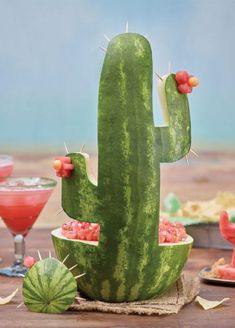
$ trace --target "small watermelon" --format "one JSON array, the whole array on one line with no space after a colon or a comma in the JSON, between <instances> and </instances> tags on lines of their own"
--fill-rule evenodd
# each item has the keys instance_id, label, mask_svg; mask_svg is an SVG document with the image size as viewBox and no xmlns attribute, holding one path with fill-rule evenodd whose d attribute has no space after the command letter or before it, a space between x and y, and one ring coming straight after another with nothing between
<instances>
[{"instance_id":1,"label":"small watermelon","mask_svg":"<svg viewBox=\"0 0 235 328\"><path fill-rule=\"evenodd\" d=\"M23 299L24 303L29 310L33 312L54 313L62 313L68 309L74 301L77 291L77 282L73 275L63 263L54 258L47 258L37 262L27 273L23 282Z\"/></svg>"}]
</instances>

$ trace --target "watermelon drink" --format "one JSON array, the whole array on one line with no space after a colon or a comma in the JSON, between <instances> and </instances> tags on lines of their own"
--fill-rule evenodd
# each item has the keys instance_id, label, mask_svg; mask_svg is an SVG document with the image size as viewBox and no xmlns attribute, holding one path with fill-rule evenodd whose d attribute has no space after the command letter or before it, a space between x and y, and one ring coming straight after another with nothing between
<instances>
[{"instance_id":1,"label":"watermelon drink","mask_svg":"<svg viewBox=\"0 0 235 328\"><path fill-rule=\"evenodd\" d=\"M48 200L57 182L52 179L37 177L10 177L0 182L0 215L13 236L15 245L15 260L11 267L4 268L0 269L0 274L10 276L21 276L28 270L23 266L24 250L24 238L32 227Z\"/></svg>"},{"instance_id":2,"label":"watermelon drink","mask_svg":"<svg viewBox=\"0 0 235 328\"><path fill-rule=\"evenodd\" d=\"M13 168L13 160L11 156L5 155L0 155L0 181L1 181L5 180L3 179L8 177L12 174Z\"/></svg>"},{"instance_id":3,"label":"watermelon drink","mask_svg":"<svg viewBox=\"0 0 235 328\"><path fill-rule=\"evenodd\" d=\"M0 181L3 181L6 177L10 176L13 170L13 160L11 156L5 155L0 155ZM0 262L2 262L2 260L0 257Z\"/></svg>"}]
</instances>

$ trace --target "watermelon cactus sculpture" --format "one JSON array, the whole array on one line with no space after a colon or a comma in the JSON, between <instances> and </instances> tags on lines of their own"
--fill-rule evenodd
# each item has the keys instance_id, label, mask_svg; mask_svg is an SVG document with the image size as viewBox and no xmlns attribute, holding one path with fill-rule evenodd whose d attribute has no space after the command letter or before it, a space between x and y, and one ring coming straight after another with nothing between
<instances>
[{"instance_id":1,"label":"watermelon cactus sculpture","mask_svg":"<svg viewBox=\"0 0 235 328\"><path fill-rule=\"evenodd\" d=\"M117 36L110 41L107 49L100 80L98 112L98 184L92 183L87 172L87 153L71 153L66 155L74 167L71 175L65 173L66 177L62 178L62 206L67 215L75 219L100 224L100 236L98 245L67 239L61 235L61 229L53 230L52 236L57 257L63 259L69 252L68 265L79 263L73 274L87 273L79 281L78 289L92 299L114 302L145 300L161 294L177 280L186 261L192 244L192 239L189 235L186 241L175 244L159 244L158 236L159 220L160 175L160 163L175 161L185 156L190 149L191 133L189 109L187 95L179 93L174 74L170 74L160 80L160 97L165 109L166 126L155 128L152 107L152 57L150 44L143 36L132 33L126 33Z\"/></svg>"}]
</instances>

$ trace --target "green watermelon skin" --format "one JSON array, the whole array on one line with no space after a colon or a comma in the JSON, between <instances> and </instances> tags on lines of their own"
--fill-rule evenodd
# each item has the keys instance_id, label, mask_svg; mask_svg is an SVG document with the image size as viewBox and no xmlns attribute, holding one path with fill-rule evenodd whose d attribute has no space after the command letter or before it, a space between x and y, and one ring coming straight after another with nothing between
<instances>
[{"instance_id":1,"label":"green watermelon skin","mask_svg":"<svg viewBox=\"0 0 235 328\"><path fill-rule=\"evenodd\" d=\"M151 245L153 249L151 259L147 253L147 241L143 244L142 249L133 248L132 257L122 256L118 257L113 256L113 258L109 257L109 264L103 253L103 248L100 244L98 246L82 243L76 240L69 240L59 234L60 229L57 229L52 232L52 238L56 254L60 259L64 258L68 252L70 255L65 263L70 267L78 263L80 265L72 271L75 276L86 272L86 274L78 280L78 289L90 298L111 302L121 302L128 301L143 300L158 296L168 289L178 278L187 259L192 246L192 238L188 236L188 241L184 243L165 245ZM130 278L130 269L133 259L139 257L138 253L144 253L146 259L145 262L137 262ZM103 268L109 266L109 271Z\"/></svg>"},{"instance_id":2,"label":"green watermelon skin","mask_svg":"<svg viewBox=\"0 0 235 328\"><path fill-rule=\"evenodd\" d=\"M33 312L50 313L62 313L68 309L74 301L77 291L77 284L73 275L63 263L53 258L47 258L36 263L27 273L24 279L22 291L24 303L29 310Z\"/></svg>"},{"instance_id":3,"label":"green watermelon skin","mask_svg":"<svg viewBox=\"0 0 235 328\"><path fill-rule=\"evenodd\" d=\"M126 33L113 38L109 44L101 73L98 106L98 186L95 185L88 179L84 154L80 153L68 154L75 168L70 178L62 178L62 207L69 217L84 221L100 223L101 233L98 247L62 240L58 237L53 237L56 253L61 259L67 251L74 257L70 264L78 263L80 270L86 274L79 283L79 290L94 299L116 302L147 299L160 294L176 281L189 254L191 243L166 247L158 245L159 205L160 195L160 163L176 161L186 155L190 149L191 133L189 110L187 96L178 92L174 75L170 73L165 82L165 91L169 114L169 124L165 127L154 127L152 103L152 56L150 44L143 36L132 33Z\"/></svg>"}]
</instances>

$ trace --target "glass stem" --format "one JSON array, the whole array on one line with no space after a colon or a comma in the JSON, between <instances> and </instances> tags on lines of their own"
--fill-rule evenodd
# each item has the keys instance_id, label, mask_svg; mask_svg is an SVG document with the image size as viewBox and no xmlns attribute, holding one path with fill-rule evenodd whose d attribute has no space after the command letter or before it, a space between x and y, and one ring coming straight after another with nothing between
<instances>
[{"instance_id":1,"label":"glass stem","mask_svg":"<svg viewBox=\"0 0 235 328\"><path fill-rule=\"evenodd\" d=\"M22 266L23 264L24 257L25 251L25 243L23 235L19 234L18 234L14 236L14 251L15 249L14 255L15 259L14 264L16 266Z\"/></svg>"}]
</instances>

